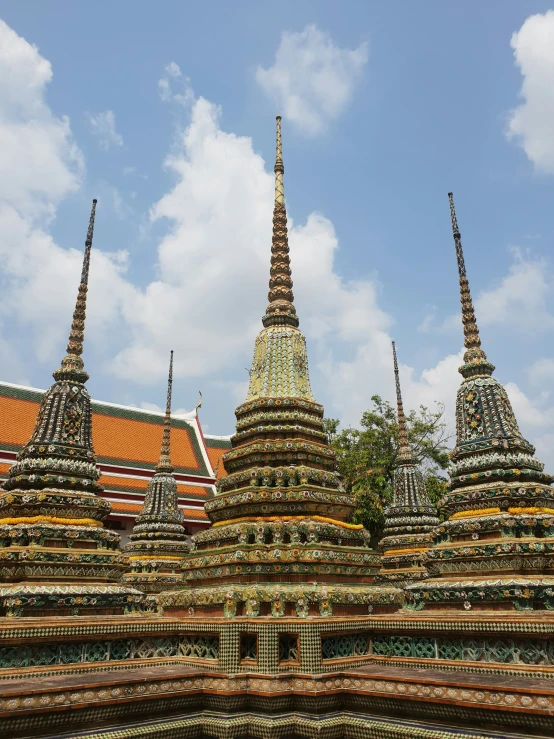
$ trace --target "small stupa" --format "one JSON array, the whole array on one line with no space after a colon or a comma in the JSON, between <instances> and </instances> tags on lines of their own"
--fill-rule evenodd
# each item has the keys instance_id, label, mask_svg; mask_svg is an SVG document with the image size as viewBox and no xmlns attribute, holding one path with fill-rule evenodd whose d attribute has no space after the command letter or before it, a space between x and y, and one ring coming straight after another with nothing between
<instances>
[{"instance_id":1,"label":"small stupa","mask_svg":"<svg viewBox=\"0 0 554 739\"><path fill-rule=\"evenodd\" d=\"M91 401L85 384L89 377L82 359L89 271L96 207L94 199L86 238L81 278L65 357L53 375L55 382L43 395L34 430L29 441L19 454L0 493L0 615L15 616L121 614L148 610L153 603L142 592L117 584L128 562L120 549L120 536L102 526L110 510L110 504L98 495L102 490L98 482L100 475L93 448Z\"/></svg>"},{"instance_id":2,"label":"small stupa","mask_svg":"<svg viewBox=\"0 0 554 739\"><path fill-rule=\"evenodd\" d=\"M173 369L173 352L171 350L168 380L167 398L160 455L154 475L148 485L142 509L136 520L130 539L131 543L125 547L125 552L129 555L130 569L123 577L124 582L130 584L147 593L157 593L163 590L170 590L182 581L180 566L189 549L183 525L183 514L178 505L177 487L170 456L171 408Z\"/></svg>"},{"instance_id":3,"label":"small stupa","mask_svg":"<svg viewBox=\"0 0 554 739\"><path fill-rule=\"evenodd\" d=\"M554 549L554 489L551 485L552 477L543 471L543 464L534 456L535 448L522 436L505 389L492 375L494 369L482 348L468 281L452 193L449 193L451 219L458 266L465 348L464 362L459 371L463 379L457 395L456 410L456 446L451 454L450 489L439 502L446 519L435 531L434 546L425 554L425 563L431 576L429 580L407 586L412 607L430 609L471 609L520 610L554 608L554 577L550 571L551 553Z\"/></svg>"},{"instance_id":4,"label":"small stupa","mask_svg":"<svg viewBox=\"0 0 554 739\"><path fill-rule=\"evenodd\" d=\"M426 492L423 475L415 460L409 440L402 399L395 343L392 343L397 405L398 433L398 463L393 476L393 503L385 509L385 519L384 536L380 543L382 553L382 566L377 578L377 582L386 582L401 585L427 577L427 571L422 562L422 557L432 544L432 530L439 522L435 508L430 502Z\"/></svg>"}]
</instances>

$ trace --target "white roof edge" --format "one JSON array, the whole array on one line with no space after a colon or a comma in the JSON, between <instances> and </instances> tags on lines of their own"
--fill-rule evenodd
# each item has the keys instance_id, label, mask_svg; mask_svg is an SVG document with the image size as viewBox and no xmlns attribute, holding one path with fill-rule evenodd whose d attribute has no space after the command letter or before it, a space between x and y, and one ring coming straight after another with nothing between
<instances>
[{"instance_id":1,"label":"white roof edge","mask_svg":"<svg viewBox=\"0 0 554 739\"><path fill-rule=\"evenodd\" d=\"M204 434L204 438L207 439L219 440L226 441L230 441L232 435L221 435L221 436L210 434Z\"/></svg>"},{"instance_id":2,"label":"white roof edge","mask_svg":"<svg viewBox=\"0 0 554 739\"><path fill-rule=\"evenodd\" d=\"M195 413L195 423L191 424L193 428L196 435L197 440L204 462L209 473L211 473L211 477L215 479L215 473L210 461L207 451L205 440L205 437L204 437L200 427L200 422L197 413Z\"/></svg>"}]
</instances>

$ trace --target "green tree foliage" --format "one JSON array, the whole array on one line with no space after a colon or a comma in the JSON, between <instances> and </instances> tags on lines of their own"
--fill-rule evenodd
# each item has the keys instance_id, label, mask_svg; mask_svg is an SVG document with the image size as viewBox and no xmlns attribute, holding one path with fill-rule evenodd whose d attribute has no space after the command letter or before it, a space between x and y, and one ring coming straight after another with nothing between
<instances>
[{"instance_id":1,"label":"green tree foliage","mask_svg":"<svg viewBox=\"0 0 554 739\"><path fill-rule=\"evenodd\" d=\"M395 408L376 394L372 399L372 408L362 415L360 429L348 428L340 431L338 419L325 419L325 425L330 443L337 453L338 466L345 488L355 496L357 506L353 520L364 525L371 534L372 545L376 546L382 535L384 520L384 509L392 498L392 477L397 464L398 444L398 427ZM448 463L447 445L449 440L444 415L444 407L439 403L434 411L423 406L417 411L411 411L407 418L408 433L415 460L421 467L424 474L427 493L432 503L436 505L446 489L447 480L444 474Z\"/></svg>"}]
</instances>

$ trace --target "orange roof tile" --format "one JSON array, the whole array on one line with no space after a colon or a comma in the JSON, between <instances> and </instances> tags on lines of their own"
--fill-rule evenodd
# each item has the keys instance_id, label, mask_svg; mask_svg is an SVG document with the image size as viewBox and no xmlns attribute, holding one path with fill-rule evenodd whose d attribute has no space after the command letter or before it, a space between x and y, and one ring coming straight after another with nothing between
<instances>
[{"instance_id":1,"label":"orange roof tile","mask_svg":"<svg viewBox=\"0 0 554 739\"><path fill-rule=\"evenodd\" d=\"M145 493L149 480L112 475L101 475L99 482L106 490L115 490L123 492L130 492ZM177 488L179 496L188 497L192 497L204 500L208 498L211 492L210 488L198 485L190 485L178 483Z\"/></svg>"},{"instance_id":2,"label":"orange roof tile","mask_svg":"<svg viewBox=\"0 0 554 739\"><path fill-rule=\"evenodd\" d=\"M204 522L209 523L209 520L203 508L187 508L183 509L183 512L185 520L192 519Z\"/></svg>"},{"instance_id":3,"label":"orange roof tile","mask_svg":"<svg viewBox=\"0 0 554 739\"><path fill-rule=\"evenodd\" d=\"M99 463L148 468L154 468L159 458L163 424L163 415L93 401L93 442ZM33 431L42 392L35 390L0 383L0 448L16 451L27 443ZM210 477L195 431L190 423L183 419L172 419L171 457L177 472Z\"/></svg>"},{"instance_id":4,"label":"orange roof tile","mask_svg":"<svg viewBox=\"0 0 554 739\"><path fill-rule=\"evenodd\" d=\"M38 403L9 397L4 397L0 396L0 442L7 442L11 445L23 446L29 439L33 431L37 415L38 407Z\"/></svg>"},{"instance_id":5,"label":"orange roof tile","mask_svg":"<svg viewBox=\"0 0 554 739\"><path fill-rule=\"evenodd\" d=\"M129 475L140 474L139 468L144 468L153 472L159 456L163 424L163 414L151 414L135 409L100 403L93 401L93 443L99 463L114 470L125 467ZM4 384L0 382L0 450L15 453L28 442L34 428L42 391ZM180 498L193 498L199 501L207 499L211 493L211 473L208 469L194 427L184 419L172 419L171 457L178 475L191 475L206 479L206 485L194 485L178 482L177 490ZM99 483L110 493L145 494L149 479L103 473ZM140 502L121 501L110 501L113 512L137 515L142 507ZM212 465L228 446L224 440L211 440L214 445L207 451ZM185 518L208 524L203 507L196 508L188 507L184 509ZM0 462L0 478L5 478L12 463ZM221 463L218 476L223 474Z\"/></svg>"},{"instance_id":6,"label":"orange roof tile","mask_svg":"<svg viewBox=\"0 0 554 739\"><path fill-rule=\"evenodd\" d=\"M145 422L106 415L93 413L93 441L95 452L99 458L108 458L143 463L143 466L155 465L159 458L162 435L162 423ZM191 444L191 430L183 428L172 428L171 437L171 451L172 461L176 468L184 468L201 472L201 466L197 455Z\"/></svg>"},{"instance_id":7,"label":"orange roof tile","mask_svg":"<svg viewBox=\"0 0 554 739\"><path fill-rule=\"evenodd\" d=\"M217 479L219 479L227 474L225 470L222 458L225 453L228 450L224 448L217 448L206 445L206 449L211 466L214 471L215 471L217 467Z\"/></svg>"},{"instance_id":8,"label":"orange roof tile","mask_svg":"<svg viewBox=\"0 0 554 739\"><path fill-rule=\"evenodd\" d=\"M137 504L122 502L118 502L110 501L112 512L124 512L133 513L134 515L138 515L142 507L142 504Z\"/></svg>"}]
</instances>

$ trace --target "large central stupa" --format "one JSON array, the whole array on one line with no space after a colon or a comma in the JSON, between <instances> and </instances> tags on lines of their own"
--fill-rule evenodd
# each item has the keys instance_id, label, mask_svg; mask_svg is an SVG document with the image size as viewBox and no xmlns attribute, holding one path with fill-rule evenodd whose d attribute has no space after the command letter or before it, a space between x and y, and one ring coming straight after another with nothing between
<instances>
[{"instance_id":1,"label":"large central stupa","mask_svg":"<svg viewBox=\"0 0 554 739\"><path fill-rule=\"evenodd\" d=\"M161 596L167 613L187 607L190 615L304 616L358 615L393 609L403 596L396 588L371 586L380 565L379 555L369 548L369 534L362 526L349 522L355 506L353 497L343 489L336 468L335 453L329 446L323 423L323 407L315 401L310 387L306 346L294 305L283 181L280 116L277 120L275 195L268 305L256 340L246 401L236 409L237 425L231 449L223 458L227 475L218 482L217 493L205 506L213 526L195 537L193 550L184 563L184 581L195 588Z\"/></svg>"}]
</instances>

